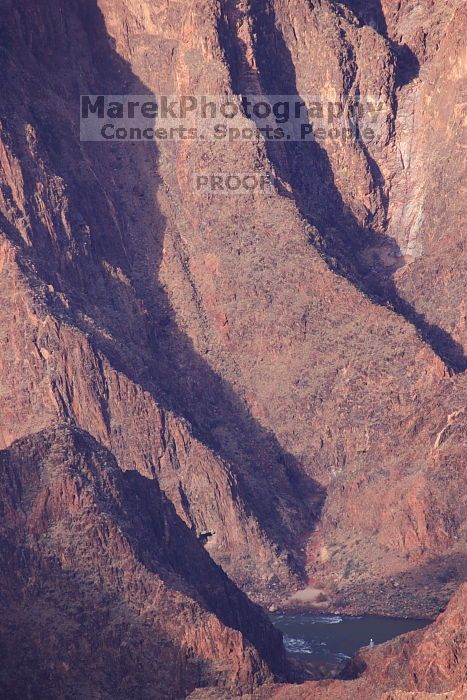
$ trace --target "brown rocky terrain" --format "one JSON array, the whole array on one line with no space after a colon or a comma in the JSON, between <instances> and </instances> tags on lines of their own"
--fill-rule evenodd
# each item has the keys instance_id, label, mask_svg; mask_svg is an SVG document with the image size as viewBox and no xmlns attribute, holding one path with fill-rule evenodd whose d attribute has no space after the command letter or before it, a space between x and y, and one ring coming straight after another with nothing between
<instances>
[{"instance_id":1,"label":"brown rocky terrain","mask_svg":"<svg viewBox=\"0 0 467 700\"><path fill-rule=\"evenodd\" d=\"M2 518L0 553L2 564L1 595L2 602L0 694L6 698L55 698L94 697L117 698L173 698L186 696L194 687L211 686L250 689L286 668L280 633L272 627L262 610L241 593L213 561L179 517L153 480L146 479L134 470L121 472L111 454L80 429L59 426L21 440L0 453L2 492L0 505Z\"/></svg>"},{"instance_id":2,"label":"brown rocky terrain","mask_svg":"<svg viewBox=\"0 0 467 700\"><path fill-rule=\"evenodd\" d=\"M10 663L28 653L37 672L14 691L24 698L28 682L60 697L73 693L87 661L93 659L94 608L110 626L105 658L97 661L89 680L114 697L117 684L127 689L170 682L170 693L183 693L202 683L248 689L282 669L277 637L259 613L221 573L210 557L255 601L279 604L300 587L319 588L329 609L435 617L465 577L465 239L462 226L461 88L464 72L465 5L459 0L413 2L302 0L56 0L3 0L0 29L0 449L10 478L19 481L4 494L8 515L2 588L12 611L3 621L8 635L24 599L35 614L20 618L32 641L26 652L20 635L8 651ZM247 94L332 95L335 102L371 95L382 105L375 140L364 146L359 141L294 143L171 141L152 143L91 143L79 139L79 94ZM231 197L193 191L192 173L271 173L276 190ZM69 519L64 512L79 497L58 484L51 509L23 516L43 491L36 479L50 480L50 469L60 483L69 483L71 471L90 481L88 506ZM69 644L79 623L85 641L60 662L52 651ZM160 527L151 536L147 522L167 517L174 540L164 544ZM176 672L154 674L150 657L160 654ZM179 547L200 566L187 569L172 561ZM129 503L139 493L145 501L140 523ZM111 517L113 530L107 545L99 527ZM1 677L11 693L22 675ZM114 662L125 641L128 667ZM153 591L154 605L146 607L146 590ZM265 634L250 634L259 619ZM129 679L130 669L139 664L138 679ZM108 484L104 462L112 465Z\"/></svg>"}]
</instances>

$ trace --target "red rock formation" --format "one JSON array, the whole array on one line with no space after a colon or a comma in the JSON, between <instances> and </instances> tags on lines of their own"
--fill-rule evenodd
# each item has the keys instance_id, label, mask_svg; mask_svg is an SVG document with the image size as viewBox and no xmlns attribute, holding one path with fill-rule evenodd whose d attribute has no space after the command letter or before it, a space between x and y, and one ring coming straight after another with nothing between
<instances>
[{"instance_id":1,"label":"red rock formation","mask_svg":"<svg viewBox=\"0 0 467 700\"><path fill-rule=\"evenodd\" d=\"M79 429L59 426L23 439L0 453L2 492L0 498L2 521L0 540L2 617L0 636L1 655L0 692L4 698L38 698L91 697L96 691L109 697L173 698L184 696L199 685L249 689L284 669L284 655L280 633L274 630L261 609L251 603L217 567L152 480L146 479L135 471L121 472L111 454Z\"/></svg>"},{"instance_id":2,"label":"red rock formation","mask_svg":"<svg viewBox=\"0 0 467 700\"><path fill-rule=\"evenodd\" d=\"M197 533L213 533L205 545L211 555L246 592L269 604L308 582L324 588L332 606L344 609L433 615L442 609L463 576L465 528L461 495L465 479L465 380L462 242L458 199L460 114L458 106L464 14L461 2L375 2L187 0L60 0L55 3L4 1L0 21L0 301L0 448L61 423L79 426L113 454L120 468L157 482L183 522ZM374 143L272 145L254 142L85 143L79 140L79 94L228 94L253 90L261 93L359 95L378 95L385 113ZM193 192L193 172L239 172L265 172L277 177L277 192L225 197Z\"/></svg>"}]
</instances>

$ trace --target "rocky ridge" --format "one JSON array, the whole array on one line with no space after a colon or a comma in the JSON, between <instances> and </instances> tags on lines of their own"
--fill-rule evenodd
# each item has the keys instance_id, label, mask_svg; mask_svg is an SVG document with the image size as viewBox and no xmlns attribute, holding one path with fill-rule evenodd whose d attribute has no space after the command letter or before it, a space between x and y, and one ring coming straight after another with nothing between
<instances>
[{"instance_id":1,"label":"rocky ridge","mask_svg":"<svg viewBox=\"0 0 467 700\"><path fill-rule=\"evenodd\" d=\"M132 470L121 472L112 454L81 430L59 425L26 438L0 453L2 486L0 555L2 562L1 598L2 604L0 693L7 698L54 698L93 697L97 688L101 698L139 697L164 699L184 697L197 687L214 686L234 690L251 688L286 670L281 636L258 606L253 605L216 566L158 488L157 483Z\"/></svg>"},{"instance_id":2,"label":"rocky ridge","mask_svg":"<svg viewBox=\"0 0 467 700\"><path fill-rule=\"evenodd\" d=\"M322 589L332 609L434 616L443 608L465 574L465 507L462 498L465 469L465 310L463 298L465 252L459 208L462 51L465 11L462 2L342 2L194 0L180 3L118 0L17 3L6 0L1 18L0 205L0 447L7 451L19 440L40 440L57 423L84 432L112 454L122 472L151 482L155 503L168 498L190 543L205 536L207 553L253 598L270 605L307 583ZM259 140L239 143L163 142L156 144L108 144L79 142L79 94L240 94L246 91L303 96L326 90L336 100L370 94L381 100L387 120L380 124L377 139L365 149L357 142L274 147ZM270 172L277 191L228 198L193 191L191 176L197 172L237 172L240 162L243 172ZM248 614L232 640L233 655L224 674L189 672L176 688L202 680L235 685L258 683L270 672L251 668L268 662L268 650L244 653L242 637ZM209 625L200 632L199 646L222 658L226 648L213 651ZM209 619L222 630L225 600ZM5 562L16 561L15 546L7 545Z\"/></svg>"}]
</instances>

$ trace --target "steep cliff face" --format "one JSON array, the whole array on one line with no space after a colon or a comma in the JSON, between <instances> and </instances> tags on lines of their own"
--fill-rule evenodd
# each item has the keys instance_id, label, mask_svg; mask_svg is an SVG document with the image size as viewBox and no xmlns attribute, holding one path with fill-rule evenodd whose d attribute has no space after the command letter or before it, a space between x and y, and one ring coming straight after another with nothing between
<instances>
[{"instance_id":1,"label":"steep cliff face","mask_svg":"<svg viewBox=\"0 0 467 700\"><path fill-rule=\"evenodd\" d=\"M395 282L400 293L432 328L433 337L447 349L454 365L465 370L466 334L466 315L464 274L467 261L463 231L462 196L465 167L461 146L463 135L462 114L462 88L465 78L465 46L462 38L465 32L466 18L465 4L440 3L422 3L423 15L422 48L414 42L414 51L420 52L420 72L418 81L402 93L396 126L396 143L404 166L393 175L392 196L392 236L397 229L407 236L407 265L400 268L395 275ZM411 129L411 118L414 138L411 144L407 135ZM416 12L409 27L413 30L417 23ZM415 251L410 251L411 241L415 241Z\"/></svg>"},{"instance_id":2,"label":"steep cliff face","mask_svg":"<svg viewBox=\"0 0 467 700\"><path fill-rule=\"evenodd\" d=\"M6 93L3 147L3 294L4 364L1 425L4 446L59 419L75 421L114 452L123 468L135 468L145 475L156 477L184 520L199 532L213 532L209 546L245 586L263 587L275 570L275 580L285 582L295 575L288 559L296 533L309 531L322 498L314 484L300 486L304 480L292 458L288 459L275 438L252 419L246 406L197 351L191 338L177 326L166 290L157 276L166 245L172 257L168 272L191 313L196 306L189 271L168 232L179 238L175 212L170 223L159 202L169 209L172 196L156 171L160 154L150 145L79 144L76 127L79 92L140 93L162 89L153 82L149 87L135 76L130 65L112 48L100 9L92 1L58 6L50 16L46 6L13 8L3 17L6 47L4 79ZM129 21L125 7L104 8L119 41ZM149 34L147 47L155 64L166 65L168 46ZM177 89L169 66L161 74L167 91ZM169 17L164 27L167 34L179 29L177 17ZM142 77L146 80L149 63L145 57ZM48 123L58 124L52 138ZM70 44L64 39L71 31L75 38ZM166 228L169 242L162 244ZM17 105L20 91L23 107Z\"/></svg>"},{"instance_id":3,"label":"steep cliff face","mask_svg":"<svg viewBox=\"0 0 467 700\"><path fill-rule=\"evenodd\" d=\"M389 3L348 1L343 2L291 3L283 1L250 4L257 15L258 53L269 91L306 96L322 95L339 105L370 102L373 118L368 120L376 135L367 142L327 138L316 148L292 147L291 181L303 214L320 226L328 255L337 255L339 266L356 275L365 289L389 301L395 309L413 323L443 358L457 370L465 369L465 313L463 280L466 258L462 222L462 182L464 167L462 155L462 84L465 77L465 49L462 44L466 18L463 2ZM343 107L342 124L350 126L350 115ZM336 233L343 246L336 247ZM316 172L322 175L318 186Z\"/></svg>"},{"instance_id":4,"label":"steep cliff face","mask_svg":"<svg viewBox=\"0 0 467 700\"><path fill-rule=\"evenodd\" d=\"M1 18L0 209L0 441L4 448L59 421L78 426L113 453L120 467L157 482L183 522L198 535L209 533L206 549L240 586L259 600L270 602L313 578L340 608L434 614L445 604L463 574L463 435L465 396L462 350L462 245L456 200L457 175L444 176L449 163L457 162L459 112L455 106L460 74L461 3L419 3L420 19L409 3L373 3L289 2L70 0L50 4L42 0L32 3L5 2ZM84 143L79 140L79 94L263 94L312 95L324 91L338 101L345 95L376 95L384 109L376 140L365 148L358 143L266 145L261 140L236 142ZM246 172L266 172L277 178L277 191L228 198L193 191L192 173Z\"/></svg>"},{"instance_id":5,"label":"steep cliff face","mask_svg":"<svg viewBox=\"0 0 467 700\"><path fill-rule=\"evenodd\" d=\"M122 473L111 454L87 434L75 428L58 426L21 440L0 453L2 488L1 502L2 618L0 637L2 660L0 687L3 698L64 698L100 696L108 698L142 697L163 699L183 697L196 687L209 686L250 689L285 668L281 635L273 629L262 610L251 603L213 562L155 484L132 469Z\"/></svg>"}]
</instances>

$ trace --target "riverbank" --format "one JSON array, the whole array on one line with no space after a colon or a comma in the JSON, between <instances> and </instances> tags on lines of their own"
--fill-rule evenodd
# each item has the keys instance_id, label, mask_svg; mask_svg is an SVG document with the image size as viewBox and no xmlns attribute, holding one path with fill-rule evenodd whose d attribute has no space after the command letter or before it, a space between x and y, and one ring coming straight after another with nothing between
<instances>
[{"instance_id":1,"label":"riverbank","mask_svg":"<svg viewBox=\"0 0 467 700\"><path fill-rule=\"evenodd\" d=\"M345 676L355 655L365 649L378 646L403 634L425 628L429 624L426 620L395 618L376 616L362 616L354 617L341 615L281 612L270 615L271 622L282 632L290 667L290 681L299 683L309 680L333 679Z\"/></svg>"},{"instance_id":2,"label":"riverbank","mask_svg":"<svg viewBox=\"0 0 467 700\"><path fill-rule=\"evenodd\" d=\"M268 607L269 612L307 613L321 614L319 613L353 616L368 615L406 619L412 618L433 621L445 608L448 601L457 588L458 581L447 582L441 594L434 594L427 583L415 590L416 582L400 583L396 579L385 582L370 582L365 586L342 588L330 591L313 586L309 586L297 591Z\"/></svg>"}]
</instances>

